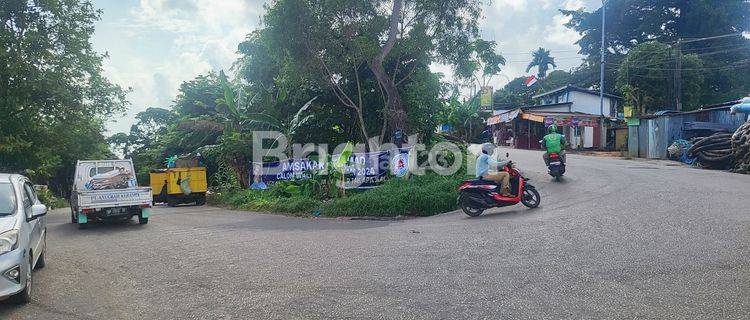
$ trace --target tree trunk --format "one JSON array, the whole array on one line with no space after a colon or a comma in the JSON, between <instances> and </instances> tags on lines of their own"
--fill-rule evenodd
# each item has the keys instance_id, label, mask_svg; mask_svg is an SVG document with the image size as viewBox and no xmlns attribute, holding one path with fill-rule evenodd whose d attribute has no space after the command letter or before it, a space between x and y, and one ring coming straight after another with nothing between
<instances>
[{"instance_id":1,"label":"tree trunk","mask_svg":"<svg viewBox=\"0 0 750 320\"><path fill-rule=\"evenodd\" d=\"M248 180L249 178L248 163L244 157L240 157L240 159L235 159L231 162L230 166L231 166L235 174L238 181L240 188L244 189L248 188L250 184Z\"/></svg>"},{"instance_id":2,"label":"tree trunk","mask_svg":"<svg viewBox=\"0 0 750 320\"><path fill-rule=\"evenodd\" d=\"M365 144L366 152L372 151L369 142L369 136L367 132L363 115L363 102L362 93L359 75L359 70L358 66L354 66L354 70L357 87L358 103L354 108L357 114L358 120L363 137L363 143Z\"/></svg>"},{"instance_id":3,"label":"tree trunk","mask_svg":"<svg viewBox=\"0 0 750 320\"><path fill-rule=\"evenodd\" d=\"M394 0L392 12L390 18L388 37L386 41L381 48L379 54L371 61L370 68L375 75L379 83L385 91L387 98L387 106L390 130L392 132L398 129L406 132L407 118L406 113L401 102L400 95L393 79L387 75L383 67L383 63L386 57L393 48L395 44L398 31L398 25L400 18L403 4L403 0Z\"/></svg>"}]
</instances>

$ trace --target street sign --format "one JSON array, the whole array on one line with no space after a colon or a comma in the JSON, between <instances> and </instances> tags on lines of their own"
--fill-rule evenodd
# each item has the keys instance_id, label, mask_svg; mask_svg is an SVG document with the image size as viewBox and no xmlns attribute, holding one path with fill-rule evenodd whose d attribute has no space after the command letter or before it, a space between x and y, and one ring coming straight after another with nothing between
<instances>
[{"instance_id":1,"label":"street sign","mask_svg":"<svg viewBox=\"0 0 750 320\"><path fill-rule=\"evenodd\" d=\"M489 86L485 86L481 88L480 97L480 106L484 108L491 107L492 107L493 93L493 87Z\"/></svg>"}]
</instances>

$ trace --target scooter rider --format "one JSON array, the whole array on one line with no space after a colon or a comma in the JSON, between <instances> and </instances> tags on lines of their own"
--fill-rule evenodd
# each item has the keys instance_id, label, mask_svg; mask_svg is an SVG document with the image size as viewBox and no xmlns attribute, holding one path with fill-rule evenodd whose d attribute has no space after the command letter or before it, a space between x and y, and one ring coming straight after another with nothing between
<instances>
[{"instance_id":1,"label":"scooter rider","mask_svg":"<svg viewBox=\"0 0 750 320\"><path fill-rule=\"evenodd\" d=\"M548 128L548 134L544 136L541 142L542 148L546 148L546 151L543 156L544 161L547 166L549 166L549 155L552 153L557 153L563 163L565 163L566 157L564 148L568 145L564 135L557 133L557 126L553 122Z\"/></svg>"},{"instance_id":2,"label":"scooter rider","mask_svg":"<svg viewBox=\"0 0 750 320\"><path fill-rule=\"evenodd\" d=\"M510 176L508 172L498 171L489 172L491 167L497 169L502 168L511 161L505 160L495 161L489 157L495 152L496 146L490 143L486 143L482 145L482 154L476 159L476 177L481 179L493 181L501 186L501 195L508 197L511 196L510 191Z\"/></svg>"}]
</instances>

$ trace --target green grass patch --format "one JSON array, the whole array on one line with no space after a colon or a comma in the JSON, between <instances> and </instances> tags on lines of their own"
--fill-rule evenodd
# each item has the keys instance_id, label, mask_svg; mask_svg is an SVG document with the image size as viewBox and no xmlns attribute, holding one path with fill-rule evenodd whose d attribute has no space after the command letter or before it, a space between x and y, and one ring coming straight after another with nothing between
<instances>
[{"instance_id":1,"label":"green grass patch","mask_svg":"<svg viewBox=\"0 0 750 320\"><path fill-rule=\"evenodd\" d=\"M390 179L379 187L349 195L348 197L334 199L323 204L323 213L327 216L374 216L379 217L408 216L429 216L454 210L458 207L456 190L462 179L455 176L441 176L434 173L422 176L415 176L410 179Z\"/></svg>"},{"instance_id":2,"label":"green grass patch","mask_svg":"<svg viewBox=\"0 0 750 320\"><path fill-rule=\"evenodd\" d=\"M241 190L243 191L227 192L213 195L209 197L209 203L217 205L221 205L236 209L265 212L273 212L293 214L309 214L319 209L321 205L321 201L303 196L281 197L274 194L268 190Z\"/></svg>"},{"instance_id":3,"label":"green grass patch","mask_svg":"<svg viewBox=\"0 0 750 320\"><path fill-rule=\"evenodd\" d=\"M414 176L409 179L392 178L379 187L363 191L347 190L347 197L330 199L323 201L304 194L286 196L273 189L265 190L245 190L215 194L209 197L209 203L225 206L236 209L265 212L283 213L297 215L306 215L322 212L323 215L332 217L341 216L363 216L384 217L407 216L428 216L451 211L457 209L457 188L463 178L456 176L442 176L435 174L429 174L422 176Z\"/></svg>"}]
</instances>

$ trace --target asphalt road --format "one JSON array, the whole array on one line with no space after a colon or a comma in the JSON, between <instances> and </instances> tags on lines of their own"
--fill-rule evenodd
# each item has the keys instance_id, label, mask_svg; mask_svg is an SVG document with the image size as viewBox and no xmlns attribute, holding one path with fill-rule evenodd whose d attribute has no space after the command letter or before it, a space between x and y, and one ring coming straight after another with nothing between
<instances>
[{"instance_id":1,"label":"asphalt road","mask_svg":"<svg viewBox=\"0 0 750 320\"><path fill-rule=\"evenodd\" d=\"M475 219L458 212L404 221L348 221L333 219L310 219L232 211L209 207L157 208L148 225L101 225L83 231L70 224L67 210L50 213L47 267L36 272L34 302L25 306L0 305L0 319L294 319L327 318L430 319L486 318L499 319L607 318L696 319L748 319L750 311L750 176L664 165L660 162L619 160L569 155L569 171L564 182L554 183L545 175L539 152L510 150L511 155L542 193L542 206L532 211L520 206L492 210Z\"/></svg>"}]
</instances>

